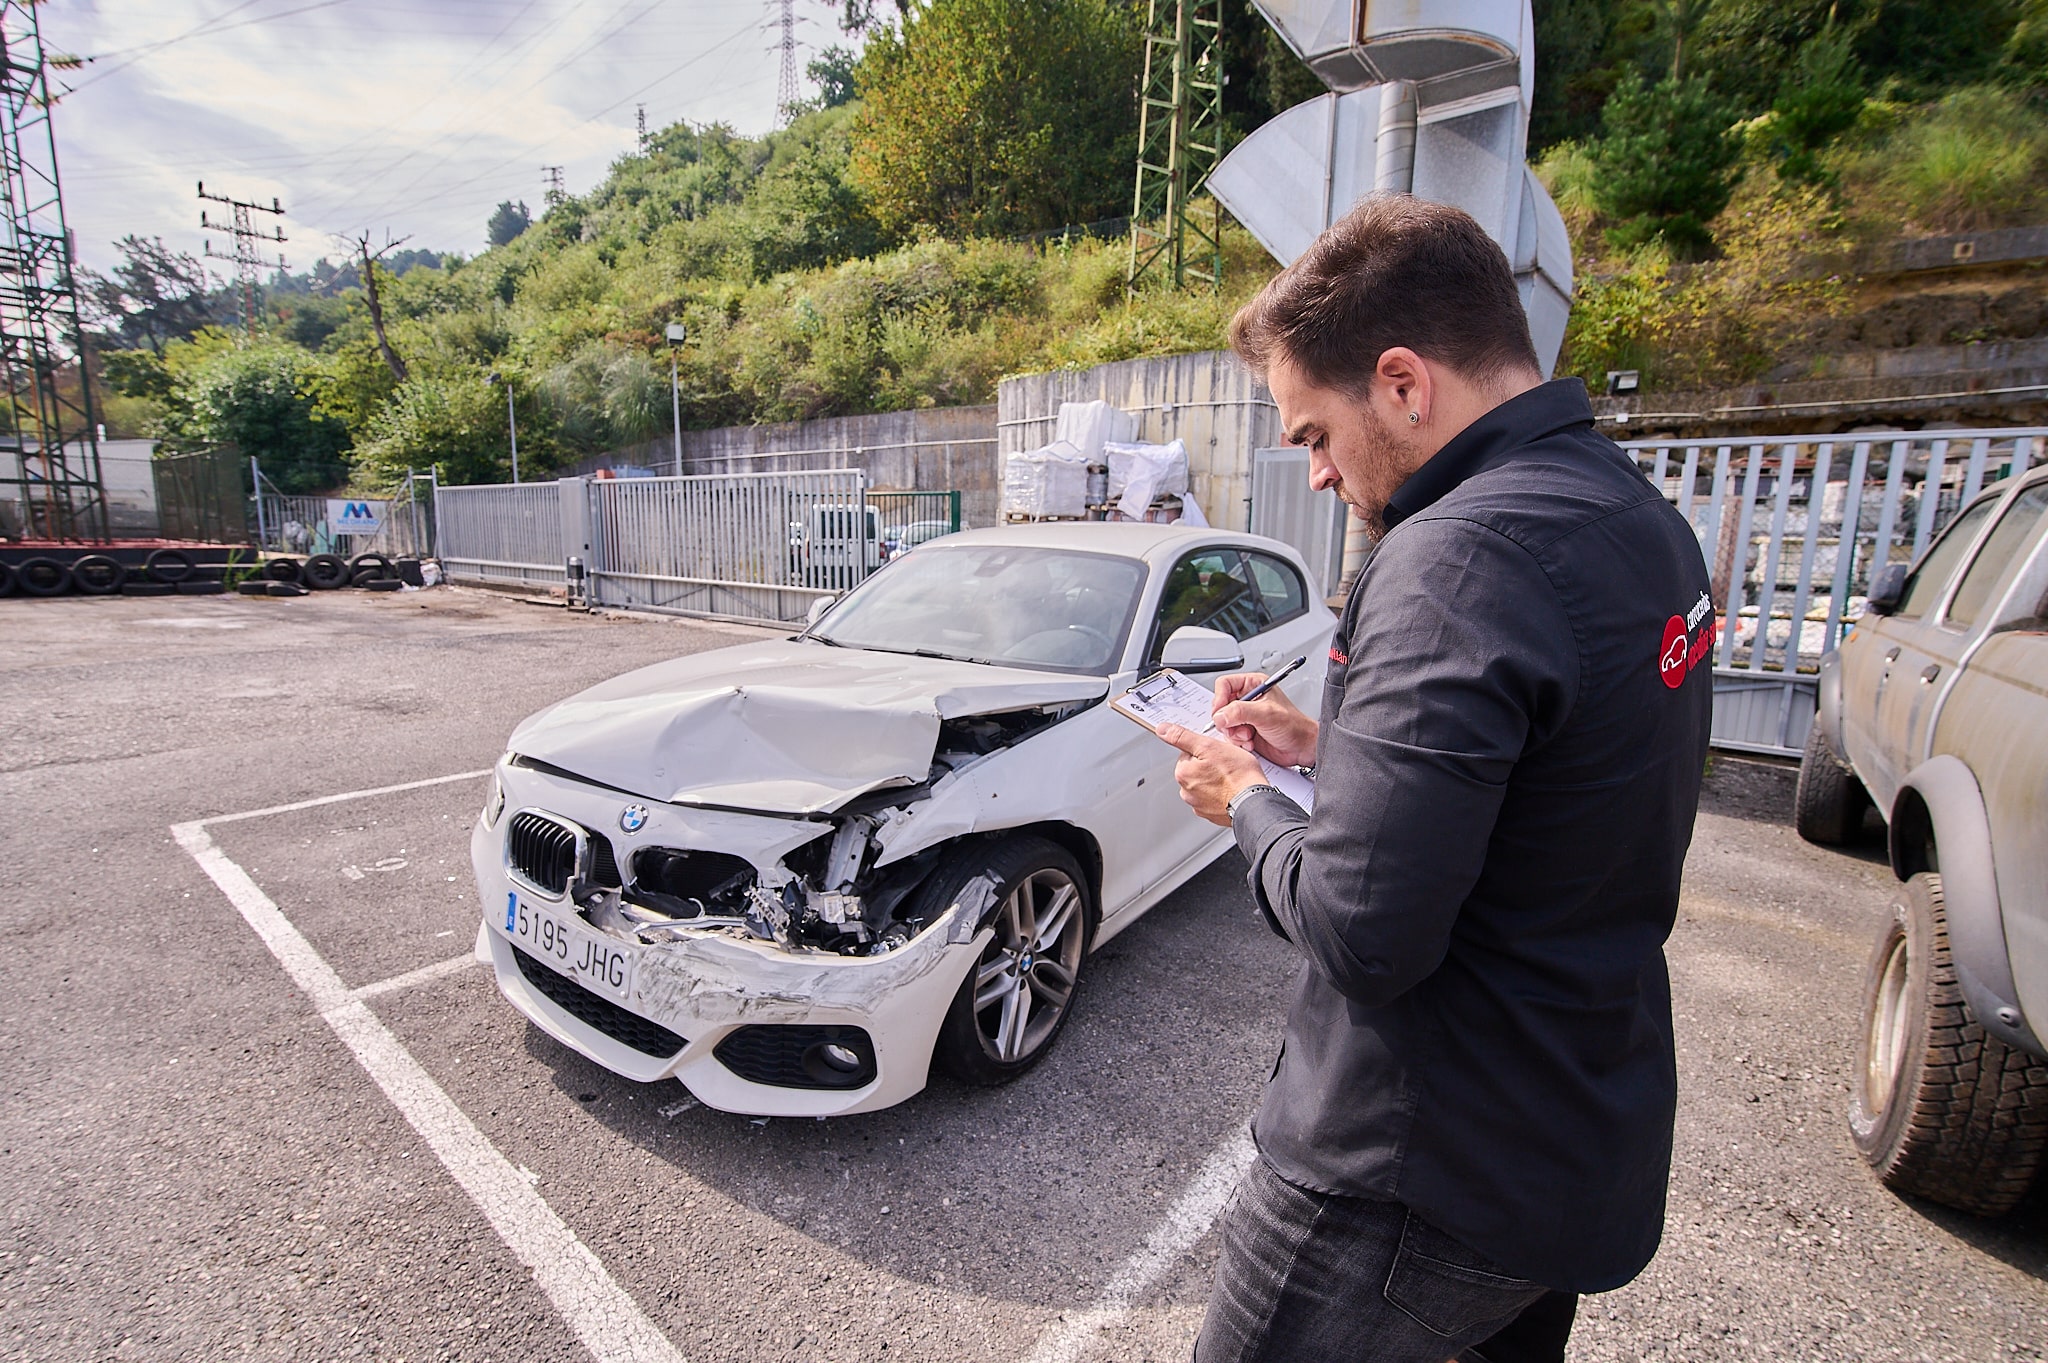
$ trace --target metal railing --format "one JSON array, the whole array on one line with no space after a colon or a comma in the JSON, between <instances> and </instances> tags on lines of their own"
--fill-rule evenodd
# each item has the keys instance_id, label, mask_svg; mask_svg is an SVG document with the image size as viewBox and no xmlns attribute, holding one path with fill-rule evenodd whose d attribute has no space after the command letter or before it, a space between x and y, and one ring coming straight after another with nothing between
<instances>
[{"instance_id":1,"label":"metal railing","mask_svg":"<svg viewBox=\"0 0 2048 1363\"><path fill-rule=\"evenodd\" d=\"M1628 441L1622 446L1695 529L1711 578L1720 631L1715 651L1715 744L1727 748L1791 756L1801 751L1812 716L1817 664L1859 614L1872 575L1886 563L1914 559L1958 508L1989 484L2048 458L2048 428L2008 428L1783 438Z\"/></svg>"}]
</instances>

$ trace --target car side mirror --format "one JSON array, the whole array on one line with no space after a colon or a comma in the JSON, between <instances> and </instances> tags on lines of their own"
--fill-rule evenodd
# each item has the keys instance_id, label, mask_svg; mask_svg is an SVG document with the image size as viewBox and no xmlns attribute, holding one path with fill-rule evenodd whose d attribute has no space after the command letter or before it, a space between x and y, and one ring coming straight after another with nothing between
<instances>
[{"instance_id":1,"label":"car side mirror","mask_svg":"<svg viewBox=\"0 0 2048 1363\"><path fill-rule=\"evenodd\" d=\"M1165 644L1160 661L1162 666L1184 671L1214 671L1242 668L1244 661L1238 642L1230 635L1221 631L1195 626L1182 626L1174 631Z\"/></svg>"},{"instance_id":2,"label":"car side mirror","mask_svg":"<svg viewBox=\"0 0 2048 1363\"><path fill-rule=\"evenodd\" d=\"M807 610L806 621L807 626L817 623L823 616L839 599L837 595L816 597Z\"/></svg>"},{"instance_id":3,"label":"car side mirror","mask_svg":"<svg viewBox=\"0 0 2048 1363\"><path fill-rule=\"evenodd\" d=\"M1872 582L1867 595L1865 613L1874 616L1890 616L1896 611L1902 599L1908 575L1909 565L1895 562L1886 565L1879 570Z\"/></svg>"}]
</instances>

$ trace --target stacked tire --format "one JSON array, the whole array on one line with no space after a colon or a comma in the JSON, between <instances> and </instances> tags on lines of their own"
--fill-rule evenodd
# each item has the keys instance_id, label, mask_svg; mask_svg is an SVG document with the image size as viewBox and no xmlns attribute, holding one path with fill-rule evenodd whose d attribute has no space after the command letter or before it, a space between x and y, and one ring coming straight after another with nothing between
<instances>
[{"instance_id":1,"label":"stacked tire","mask_svg":"<svg viewBox=\"0 0 2048 1363\"><path fill-rule=\"evenodd\" d=\"M403 569L409 562L417 575L417 560L399 560L397 564L382 554L366 553L347 559L332 553L319 553L302 560L289 557L267 559L257 577L239 585L237 590L246 595L297 596L349 587L384 592L401 590L407 583Z\"/></svg>"},{"instance_id":2,"label":"stacked tire","mask_svg":"<svg viewBox=\"0 0 2048 1363\"><path fill-rule=\"evenodd\" d=\"M167 547L153 550L139 568L130 567L105 554L88 553L70 561L42 554L14 563L0 562L0 596L54 597L74 593L84 595L209 595L227 592L223 571L198 565L186 551ZM323 552L306 558L279 557L266 560L251 576L234 587L242 595L297 596L349 587L378 592L393 592L425 584L419 560L368 553L349 558Z\"/></svg>"}]
</instances>

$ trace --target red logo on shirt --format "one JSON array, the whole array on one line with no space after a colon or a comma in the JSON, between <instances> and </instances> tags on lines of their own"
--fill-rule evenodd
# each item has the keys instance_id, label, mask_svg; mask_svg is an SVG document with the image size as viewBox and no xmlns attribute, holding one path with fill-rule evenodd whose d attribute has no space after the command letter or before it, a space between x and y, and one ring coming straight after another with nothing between
<instances>
[{"instance_id":1,"label":"red logo on shirt","mask_svg":"<svg viewBox=\"0 0 2048 1363\"><path fill-rule=\"evenodd\" d=\"M1663 640L1659 655L1658 666L1660 677L1668 688L1676 689L1682 684L1690 669L1688 630L1683 616L1673 615L1668 621L1663 633Z\"/></svg>"},{"instance_id":2,"label":"red logo on shirt","mask_svg":"<svg viewBox=\"0 0 2048 1363\"><path fill-rule=\"evenodd\" d=\"M1348 655L1333 644L1328 651L1328 658L1330 662L1341 665L1348 665Z\"/></svg>"}]
</instances>

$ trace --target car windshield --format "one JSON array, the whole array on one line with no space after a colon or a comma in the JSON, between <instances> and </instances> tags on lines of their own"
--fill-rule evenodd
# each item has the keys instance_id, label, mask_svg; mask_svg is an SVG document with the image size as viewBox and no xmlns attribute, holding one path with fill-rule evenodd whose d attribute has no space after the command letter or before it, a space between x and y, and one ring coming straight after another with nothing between
<instances>
[{"instance_id":1,"label":"car windshield","mask_svg":"<svg viewBox=\"0 0 2048 1363\"><path fill-rule=\"evenodd\" d=\"M1115 671L1146 573L1141 562L1104 554L1011 545L951 546L936 542L930 549L895 560L836 605L805 637L836 645L1100 675Z\"/></svg>"}]
</instances>

